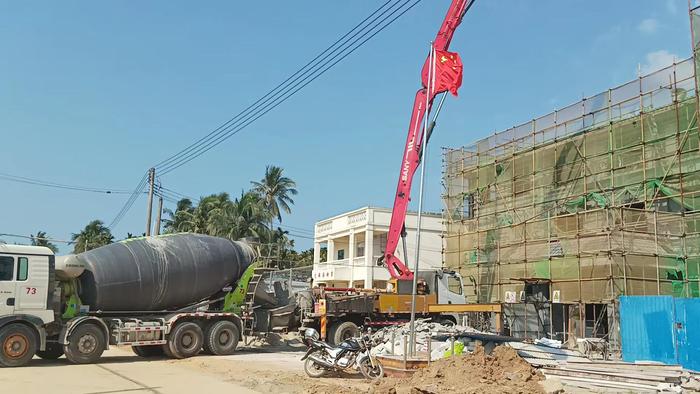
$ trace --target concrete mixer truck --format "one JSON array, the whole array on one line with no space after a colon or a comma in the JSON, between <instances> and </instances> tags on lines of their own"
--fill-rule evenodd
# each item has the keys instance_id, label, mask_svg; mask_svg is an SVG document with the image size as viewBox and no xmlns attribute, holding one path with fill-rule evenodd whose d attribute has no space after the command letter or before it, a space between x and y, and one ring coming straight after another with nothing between
<instances>
[{"instance_id":1,"label":"concrete mixer truck","mask_svg":"<svg viewBox=\"0 0 700 394\"><path fill-rule=\"evenodd\" d=\"M192 357L203 350L211 354L224 355L233 353L246 328L246 322L235 311L245 297L252 272L249 268L255 257L253 249L247 243L197 234L175 234L122 241L76 255L56 256L46 247L0 244L0 366L11 367L24 365L36 355L46 359L55 359L64 354L73 363L95 363L110 345L129 345L138 356L146 357L164 355L176 358Z\"/></svg>"}]
</instances>

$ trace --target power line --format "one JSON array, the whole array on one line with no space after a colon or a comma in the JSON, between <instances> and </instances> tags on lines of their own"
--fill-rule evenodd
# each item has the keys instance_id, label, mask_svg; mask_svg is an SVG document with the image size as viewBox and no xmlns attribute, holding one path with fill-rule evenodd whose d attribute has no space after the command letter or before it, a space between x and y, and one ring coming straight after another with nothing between
<instances>
[{"instance_id":1,"label":"power line","mask_svg":"<svg viewBox=\"0 0 700 394\"><path fill-rule=\"evenodd\" d=\"M309 239L313 240L315 238L307 235L297 234L290 232L288 232L288 234L294 237L300 238Z\"/></svg>"},{"instance_id":2,"label":"power line","mask_svg":"<svg viewBox=\"0 0 700 394\"><path fill-rule=\"evenodd\" d=\"M179 198L175 198L164 193L165 192L161 190L161 191L156 190L154 193L157 196L163 198L163 200L173 203L177 204L179 202Z\"/></svg>"},{"instance_id":3,"label":"power line","mask_svg":"<svg viewBox=\"0 0 700 394\"><path fill-rule=\"evenodd\" d=\"M301 227L297 227L290 225L279 223L275 223L273 226L291 229L293 231L301 232L305 232L310 234L314 234L314 232L305 228Z\"/></svg>"},{"instance_id":4,"label":"power line","mask_svg":"<svg viewBox=\"0 0 700 394\"><path fill-rule=\"evenodd\" d=\"M226 133L209 142L207 145L203 145L197 150L165 168L160 173L164 175L195 159L239 132L293 96L299 91L324 74L331 68L348 56L377 34L383 30L420 1L418 0L414 4L369 37L353 48L339 59L332 63L327 67L316 74L310 80L306 81L312 75L310 75L298 82L282 93L282 96L275 99L276 100L262 107L258 107L255 112L248 114L246 118L240 121L238 126L233 125L227 128ZM331 61L325 62L322 66L326 65Z\"/></svg>"},{"instance_id":5,"label":"power line","mask_svg":"<svg viewBox=\"0 0 700 394\"><path fill-rule=\"evenodd\" d=\"M132 192L123 189L101 188L81 186L64 184L41 180L27 177L8 174L4 173L0 173L0 180L4 180L13 182L29 184L47 187L78 191L108 194L128 194Z\"/></svg>"},{"instance_id":6,"label":"power line","mask_svg":"<svg viewBox=\"0 0 700 394\"><path fill-rule=\"evenodd\" d=\"M107 228L112 229L119 223L134 204L140 194L144 191L145 187L148 182L148 173L146 172L142 177L136 187L131 194L129 198L122 207L121 209L107 227Z\"/></svg>"},{"instance_id":7,"label":"power line","mask_svg":"<svg viewBox=\"0 0 700 394\"><path fill-rule=\"evenodd\" d=\"M71 244L75 242L73 241L69 241L50 238L45 237L41 237L27 236L15 234L5 233L0 233L0 236L14 237L17 238L31 239L46 240L46 241L62 243Z\"/></svg>"},{"instance_id":8,"label":"power line","mask_svg":"<svg viewBox=\"0 0 700 394\"><path fill-rule=\"evenodd\" d=\"M306 86L318 78L390 25L422 0L416 0L406 8L402 8L413 0L405 0L398 8L393 9L400 1L394 3L387 9L379 13L391 0L384 4L310 62L299 70L286 80L246 109L227 122L184 150L163 161L157 165L160 175L164 175L200 156L242 130L249 125L290 98ZM350 34L375 15L373 20L354 34ZM393 10L377 23L373 25L375 21L391 10ZM337 48L330 50L343 40L346 40ZM340 52L331 57L339 48ZM310 69L305 69L310 65L313 65ZM398 14L390 19L393 14ZM354 38L361 33L360 37Z\"/></svg>"},{"instance_id":9,"label":"power line","mask_svg":"<svg viewBox=\"0 0 700 394\"><path fill-rule=\"evenodd\" d=\"M160 186L160 189L168 192L171 194L184 198L186 198L192 201L196 199L194 198L184 194L165 187L164 186Z\"/></svg>"},{"instance_id":10,"label":"power line","mask_svg":"<svg viewBox=\"0 0 700 394\"><path fill-rule=\"evenodd\" d=\"M200 156L242 130L255 121L290 98L306 86L318 78L355 51L418 4L422 0L401 0L397 1L389 0L372 13L347 33L284 81L230 120L186 148L156 165L159 175L164 175ZM111 229L117 225L131 208L141 192L143 192L149 178L145 173L129 198L107 228ZM376 24L374 23L392 9L394 9ZM329 59L327 58L340 49L339 53ZM163 192L161 189L161 195L168 196ZM359 37L355 38L359 33L363 32ZM412 2L407 8L402 8ZM392 19L387 19L397 13ZM342 42L340 46L335 46ZM399 7L395 8L398 3Z\"/></svg>"},{"instance_id":11,"label":"power line","mask_svg":"<svg viewBox=\"0 0 700 394\"><path fill-rule=\"evenodd\" d=\"M265 94L252 104L208 134L182 150L166 159L156 164L156 168L164 167L179 157L189 152L208 139L212 136L217 134L232 122L267 98L278 90L300 73L325 53L334 47L339 42L349 35L353 31L366 22L372 15L371 15L357 25L349 32L332 44L313 59L306 64L281 83ZM381 9L394 0L388 0L378 9Z\"/></svg>"}]
</instances>

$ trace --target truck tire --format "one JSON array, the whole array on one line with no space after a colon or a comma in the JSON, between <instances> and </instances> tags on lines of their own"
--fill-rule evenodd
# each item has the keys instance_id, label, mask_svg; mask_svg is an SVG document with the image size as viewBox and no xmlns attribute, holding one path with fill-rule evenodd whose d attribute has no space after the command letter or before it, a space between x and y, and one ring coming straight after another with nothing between
<instances>
[{"instance_id":1,"label":"truck tire","mask_svg":"<svg viewBox=\"0 0 700 394\"><path fill-rule=\"evenodd\" d=\"M229 355L235 352L240 336L239 330L233 322L226 320L215 322L208 327L205 333L204 340L204 348L205 352L216 355Z\"/></svg>"},{"instance_id":2,"label":"truck tire","mask_svg":"<svg viewBox=\"0 0 700 394\"><path fill-rule=\"evenodd\" d=\"M55 360L59 358L64 354L63 345L55 342L47 342L44 351L38 350L36 355L41 358L47 360Z\"/></svg>"},{"instance_id":3,"label":"truck tire","mask_svg":"<svg viewBox=\"0 0 700 394\"><path fill-rule=\"evenodd\" d=\"M174 358L180 359L195 356L201 351L203 344L203 332L198 324L190 322L182 322L184 323L177 324L170 334L168 345L170 352Z\"/></svg>"},{"instance_id":4,"label":"truck tire","mask_svg":"<svg viewBox=\"0 0 700 394\"><path fill-rule=\"evenodd\" d=\"M36 353L37 345L37 335L31 328L23 324L17 323L12 323L0 329L0 346L3 346L0 350L0 365L6 367L15 367L24 365L28 363Z\"/></svg>"},{"instance_id":5,"label":"truck tire","mask_svg":"<svg viewBox=\"0 0 700 394\"><path fill-rule=\"evenodd\" d=\"M347 339L357 336L359 330L358 326L354 323L350 321L344 321L346 322L337 323L332 326L330 332L329 338L332 342L331 345L338 345Z\"/></svg>"},{"instance_id":6,"label":"truck tire","mask_svg":"<svg viewBox=\"0 0 700 394\"><path fill-rule=\"evenodd\" d=\"M162 346L152 345L140 346L132 346L132 351L137 355L144 358L163 357L164 355L164 350Z\"/></svg>"},{"instance_id":7,"label":"truck tire","mask_svg":"<svg viewBox=\"0 0 700 394\"><path fill-rule=\"evenodd\" d=\"M106 348L106 339L101 329L97 325L89 323L79 325L68 337L68 344L64 345L64 352L68 360L77 364L88 364L97 362Z\"/></svg>"},{"instance_id":8,"label":"truck tire","mask_svg":"<svg viewBox=\"0 0 700 394\"><path fill-rule=\"evenodd\" d=\"M170 350L169 342L165 344L161 345L161 350L162 350L165 357L170 358L176 358Z\"/></svg>"}]
</instances>

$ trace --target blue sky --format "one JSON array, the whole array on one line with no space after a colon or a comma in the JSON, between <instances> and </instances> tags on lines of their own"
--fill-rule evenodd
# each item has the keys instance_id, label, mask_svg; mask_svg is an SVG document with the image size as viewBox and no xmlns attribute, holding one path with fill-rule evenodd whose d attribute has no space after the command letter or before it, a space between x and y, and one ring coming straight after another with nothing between
<instances>
[{"instance_id":1,"label":"blue sky","mask_svg":"<svg viewBox=\"0 0 700 394\"><path fill-rule=\"evenodd\" d=\"M338 1L320 0L260 2L208 1L93 2L89 1L0 1L0 132L4 141L0 163L0 172L68 184L123 189L134 187L145 170L222 124L309 60L383 3L369 0ZM449 0L424 0L397 22L287 102L207 154L162 178L163 186L196 197L223 191L237 195L262 175L267 164L279 165L299 184L293 214L285 217L282 223L312 231L314 221L366 205L391 207L413 97L424 56L449 4ZM472 8L455 35L451 49L459 52L464 62L464 81L458 98L449 97L430 142L425 207L432 211L440 211L441 147L458 147L635 78L638 68L652 70L690 56L689 25L686 0L571 1L481 0ZM92 219L112 220L128 197L78 192L1 181L3 209L0 221L0 233L29 234L42 229L54 238L67 239ZM142 196L114 230L116 238L145 231L145 200ZM312 240L297 238L299 248L310 248Z\"/></svg>"}]
</instances>

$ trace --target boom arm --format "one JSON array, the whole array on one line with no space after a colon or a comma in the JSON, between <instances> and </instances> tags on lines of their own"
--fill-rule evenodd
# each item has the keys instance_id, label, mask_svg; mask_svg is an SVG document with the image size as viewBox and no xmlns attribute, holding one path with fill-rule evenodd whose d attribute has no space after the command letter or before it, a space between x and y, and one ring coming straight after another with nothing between
<instances>
[{"instance_id":1,"label":"boom arm","mask_svg":"<svg viewBox=\"0 0 700 394\"><path fill-rule=\"evenodd\" d=\"M405 218L410 196L413 177L417 168L420 163L421 151L427 141L423 141L423 120L430 112L434 98L440 91L428 91L425 77L422 83L422 87L416 94L401 166L386 246L384 254L380 259L380 263L385 264L393 279L408 280L413 279L413 273L395 254L400 238L405 235ZM443 51L447 50L454 34L464 15L471 6L475 0L453 0L445 18L438 32L433 45L434 49ZM430 54L423 65L422 75L426 77L428 73Z\"/></svg>"}]
</instances>

